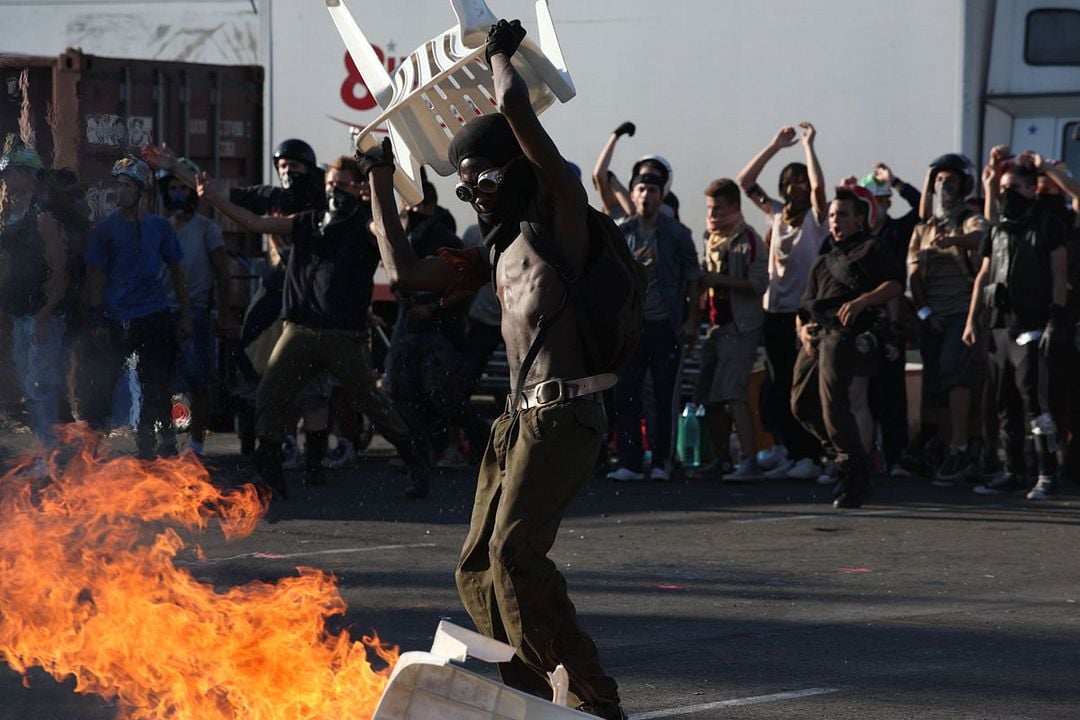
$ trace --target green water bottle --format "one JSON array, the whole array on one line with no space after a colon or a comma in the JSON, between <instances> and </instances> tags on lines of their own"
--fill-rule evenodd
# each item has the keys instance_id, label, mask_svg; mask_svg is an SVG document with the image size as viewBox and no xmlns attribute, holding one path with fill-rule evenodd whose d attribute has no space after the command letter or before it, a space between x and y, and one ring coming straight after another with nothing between
<instances>
[{"instance_id":1,"label":"green water bottle","mask_svg":"<svg viewBox=\"0 0 1080 720\"><path fill-rule=\"evenodd\" d=\"M679 456L684 467L695 468L701 466L701 431L694 403L688 402L681 413L678 423L678 433L677 448Z\"/></svg>"}]
</instances>

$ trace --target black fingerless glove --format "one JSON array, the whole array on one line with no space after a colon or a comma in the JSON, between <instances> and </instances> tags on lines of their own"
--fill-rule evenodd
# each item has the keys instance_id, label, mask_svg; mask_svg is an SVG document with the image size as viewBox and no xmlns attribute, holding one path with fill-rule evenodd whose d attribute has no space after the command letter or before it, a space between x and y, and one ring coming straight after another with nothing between
<instances>
[{"instance_id":1,"label":"black fingerless glove","mask_svg":"<svg viewBox=\"0 0 1080 720\"><path fill-rule=\"evenodd\" d=\"M616 137L620 137L624 135L633 136L636 131L636 126L631 122L628 121L623 123L614 130L614 134Z\"/></svg>"}]
</instances>

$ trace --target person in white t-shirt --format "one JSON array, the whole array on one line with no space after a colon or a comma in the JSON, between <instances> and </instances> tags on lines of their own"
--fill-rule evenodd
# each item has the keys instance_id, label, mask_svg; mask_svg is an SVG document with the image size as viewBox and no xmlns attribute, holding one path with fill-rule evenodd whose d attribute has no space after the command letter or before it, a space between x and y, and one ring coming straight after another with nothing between
<instances>
[{"instance_id":1,"label":"person in white t-shirt","mask_svg":"<svg viewBox=\"0 0 1080 720\"><path fill-rule=\"evenodd\" d=\"M738 173L737 182L753 203L766 214L770 225L764 239L769 248L768 265L769 284L763 300L765 315L763 328L768 376L767 392L761 407L762 420L774 439L774 447L759 457L759 463L766 471L765 478L815 479L819 474L820 444L792 416L789 403L793 371L798 345L795 330L795 318L813 265L829 232L827 220L828 205L824 178L814 149L815 129L809 122L801 122L797 128L787 126L780 128L771 141ZM780 173L778 188L781 200L772 199L758 184L758 178L767 163L781 150L802 142L806 163L791 162Z\"/></svg>"}]
</instances>

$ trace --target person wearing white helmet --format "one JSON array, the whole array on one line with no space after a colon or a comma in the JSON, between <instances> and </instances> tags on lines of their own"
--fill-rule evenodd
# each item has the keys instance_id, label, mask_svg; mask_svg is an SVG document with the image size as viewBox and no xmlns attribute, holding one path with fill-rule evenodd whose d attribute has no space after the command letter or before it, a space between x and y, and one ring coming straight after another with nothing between
<instances>
[{"instance_id":1,"label":"person wearing white helmet","mask_svg":"<svg viewBox=\"0 0 1080 720\"><path fill-rule=\"evenodd\" d=\"M63 228L46 209L42 185L44 166L39 156L31 147L10 147L0 158L0 313L9 317L13 325L12 354L18 380L25 399L31 430L47 450L57 442L52 427L58 420L62 375L59 371L66 323L62 306L68 286L67 241ZM45 467L40 462L35 469L39 472Z\"/></svg>"},{"instance_id":2,"label":"person wearing white helmet","mask_svg":"<svg viewBox=\"0 0 1080 720\"><path fill-rule=\"evenodd\" d=\"M146 210L153 184L153 172L147 163L132 156L125 156L114 163L111 174L117 181L117 210L93 226L85 253L89 302L88 318L95 343L108 358L107 371L92 380L94 386L80 412L94 429L105 430L110 415L112 391L125 359L134 352L138 354L138 375L143 397L137 434L138 457L149 460L156 455L174 455L177 451L172 425L169 385L178 343L193 333L187 287L181 263L183 255L176 233L167 220ZM159 279L163 265L167 268L178 300L179 318L175 325L170 315L168 299ZM160 444L156 428L161 425Z\"/></svg>"}]
</instances>

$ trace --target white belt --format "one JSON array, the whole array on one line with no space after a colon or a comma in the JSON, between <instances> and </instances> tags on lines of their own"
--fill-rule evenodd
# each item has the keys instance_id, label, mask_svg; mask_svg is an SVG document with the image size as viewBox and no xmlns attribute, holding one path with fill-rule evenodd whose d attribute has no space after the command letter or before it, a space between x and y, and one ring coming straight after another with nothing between
<instances>
[{"instance_id":1,"label":"white belt","mask_svg":"<svg viewBox=\"0 0 1080 720\"><path fill-rule=\"evenodd\" d=\"M617 376L613 373L606 373L573 380L566 380L555 378L526 386L522 394L520 410L541 406L565 400L573 399L596 394L613 387L617 381ZM508 409L512 409L512 405L515 393L511 392L507 404Z\"/></svg>"}]
</instances>

